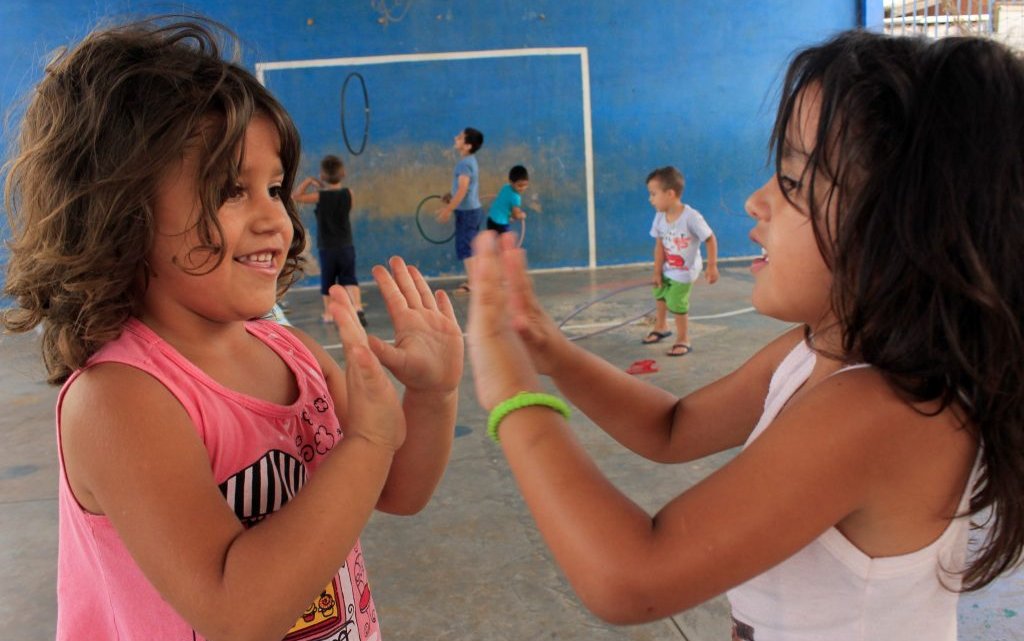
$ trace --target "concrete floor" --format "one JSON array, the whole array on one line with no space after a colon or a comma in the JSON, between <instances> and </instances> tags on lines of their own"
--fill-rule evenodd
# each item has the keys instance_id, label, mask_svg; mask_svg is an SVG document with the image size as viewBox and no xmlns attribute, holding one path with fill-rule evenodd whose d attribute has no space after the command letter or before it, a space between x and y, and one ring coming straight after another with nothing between
<instances>
[{"instance_id":1,"label":"concrete floor","mask_svg":"<svg viewBox=\"0 0 1024 641\"><path fill-rule=\"evenodd\" d=\"M434 639L470 640L555 639L568 641L655 640L723 641L729 638L728 609L723 597L663 621L621 629L604 624L583 609L551 559L518 494L501 452L484 434L485 413L477 406L468 367L462 389L456 440L447 472L428 508L413 518L376 514L362 536L385 640L394 641ZM53 413L56 390L43 383L34 336L0 337L0 548L0 640L41 641L54 639L56 531L56 464ZM651 382L681 395L725 374L786 327L748 310L751 278L742 264L723 268L721 281L711 288L702 282L694 291L691 330L695 352L682 359L663 356L667 344L643 347L638 341L647 329L643 320L583 339L581 344L624 369L638 359L654 359L661 371L642 375ZM575 336L593 333L641 314L650 306L647 266L539 274L535 282L548 311L557 319L565 319L583 303L618 292L569 319L563 330ZM728 453L686 465L664 466L643 461L619 447L577 412L571 417L581 439L607 476L641 506L653 511L728 460ZM983 641L1024 641L1024 572L1020 571L980 593L962 597L960 640ZM318 291L301 289L287 295L289 319L329 347L339 342L331 327L320 325ZM385 311L375 288L364 288L371 331L384 338L391 337ZM456 307L464 326L467 299L456 298ZM437 286L453 287L454 281L438 281Z\"/></svg>"}]
</instances>

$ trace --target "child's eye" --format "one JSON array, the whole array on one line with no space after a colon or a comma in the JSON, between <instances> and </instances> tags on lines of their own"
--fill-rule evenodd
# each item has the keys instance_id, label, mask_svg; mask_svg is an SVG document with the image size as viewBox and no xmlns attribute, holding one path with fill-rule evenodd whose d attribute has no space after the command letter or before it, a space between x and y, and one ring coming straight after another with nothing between
<instances>
[{"instance_id":1,"label":"child's eye","mask_svg":"<svg viewBox=\"0 0 1024 641\"><path fill-rule=\"evenodd\" d=\"M281 185L275 185L270 187L268 191L270 195L273 199L281 199L283 194L282 187Z\"/></svg>"},{"instance_id":2,"label":"child's eye","mask_svg":"<svg viewBox=\"0 0 1024 641\"><path fill-rule=\"evenodd\" d=\"M780 175L778 178L778 182L784 193L789 194L799 192L802 187L802 183L797 180L785 175Z\"/></svg>"},{"instance_id":3,"label":"child's eye","mask_svg":"<svg viewBox=\"0 0 1024 641\"><path fill-rule=\"evenodd\" d=\"M225 186L223 193L223 197L224 201L236 200L244 194L245 188L239 184Z\"/></svg>"}]
</instances>

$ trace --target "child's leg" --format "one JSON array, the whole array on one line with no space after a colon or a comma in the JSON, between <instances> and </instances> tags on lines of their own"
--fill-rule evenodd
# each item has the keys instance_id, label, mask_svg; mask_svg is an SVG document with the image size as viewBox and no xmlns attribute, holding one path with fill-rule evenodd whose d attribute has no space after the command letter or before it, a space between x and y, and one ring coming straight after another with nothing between
<instances>
[{"instance_id":1,"label":"child's leg","mask_svg":"<svg viewBox=\"0 0 1024 641\"><path fill-rule=\"evenodd\" d=\"M655 287L653 293L655 297L656 307L655 327L640 341L644 344L655 344L672 335L667 326L667 313L668 309L665 297L667 292L667 288L664 284L660 287Z\"/></svg>"},{"instance_id":2,"label":"child's leg","mask_svg":"<svg viewBox=\"0 0 1024 641\"><path fill-rule=\"evenodd\" d=\"M667 313L668 311L666 301L663 299L656 299L656 314L654 331L659 332L665 332L668 330L667 321Z\"/></svg>"},{"instance_id":3,"label":"child's leg","mask_svg":"<svg viewBox=\"0 0 1024 641\"><path fill-rule=\"evenodd\" d=\"M676 340L675 342L689 345L690 341L688 335L688 313L684 313L682 314L674 314L676 333Z\"/></svg>"},{"instance_id":4,"label":"child's leg","mask_svg":"<svg viewBox=\"0 0 1024 641\"><path fill-rule=\"evenodd\" d=\"M673 313L676 330L676 335L673 345L666 355L673 356L683 356L691 351L691 345L688 333L688 322L689 300L692 287L692 283L671 282L669 294L666 298L667 307Z\"/></svg>"},{"instance_id":5,"label":"child's leg","mask_svg":"<svg viewBox=\"0 0 1024 641\"><path fill-rule=\"evenodd\" d=\"M335 256L330 250L322 249L319 252L321 271L321 291L323 303L323 310L321 318L323 322L333 322L328 305L330 299L328 293L330 288L335 282L337 272Z\"/></svg>"},{"instance_id":6,"label":"child's leg","mask_svg":"<svg viewBox=\"0 0 1024 641\"><path fill-rule=\"evenodd\" d=\"M361 298L361 293L356 275L356 266L355 261L356 255L354 246L347 246L338 250L339 261L338 270L338 283L344 287L357 313L358 318L362 326L366 327L367 323L363 312Z\"/></svg>"},{"instance_id":7,"label":"child's leg","mask_svg":"<svg viewBox=\"0 0 1024 641\"><path fill-rule=\"evenodd\" d=\"M483 213L483 208L473 210L455 210L456 222L456 257L463 262L467 278L470 271L472 252L471 244L479 229ZM455 293L469 293L468 280L455 289Z\"/></svg>"}]
</instances>

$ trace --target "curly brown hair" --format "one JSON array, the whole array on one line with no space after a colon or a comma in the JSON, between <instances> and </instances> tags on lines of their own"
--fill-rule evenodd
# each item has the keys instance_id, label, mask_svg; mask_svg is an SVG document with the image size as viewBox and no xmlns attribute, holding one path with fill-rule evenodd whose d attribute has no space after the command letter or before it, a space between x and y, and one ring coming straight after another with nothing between
<instances>
[{"instance_id":1,"label":"curly brown hair","mask_svg":"<svg viewBox=\"0 0 1024 641\"><path fill-rule=\"evenodd\" d=\"M246 128L255 116L267 117L278 130L283 171L282 198L295 232L277 287L280 295L300 276L305 232L290 196L300 156L299 136L293 122L279 102L245 69L221 56L226 44L231 44L237 59L237 41L228 28L197 17L165 16L96 30L74 47L57 52L30 97L12 159L5 165L5 203L12 233L4 291L17 305L3 313L2 322L7 331L24 332L43 324L42 352L50 383L60 384L106 343L118 336L125 321L136 313L151 272L146 260L154 241L153 199L164 171L180 162L187 149L199 149L200 214L195 228L201 244L193 250L209 254L200 269L214 269L225 259L217 213L236 183Z\"/></svg>"}]
</instances>

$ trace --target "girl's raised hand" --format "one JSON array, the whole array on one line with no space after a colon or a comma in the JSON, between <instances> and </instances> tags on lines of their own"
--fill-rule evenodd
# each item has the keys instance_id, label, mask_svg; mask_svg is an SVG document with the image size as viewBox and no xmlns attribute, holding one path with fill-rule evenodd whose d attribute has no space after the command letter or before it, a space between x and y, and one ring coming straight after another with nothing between
<instances>
[{"instance_id":1,"label":"girl's raised hand","mask_svg":"<svg viewBox=\"0 0 1024 641\"><path fill-rule=\"evenodd\" d=\"M473 259L470 263L470 295L468 341L475 386L479 403L489 411L496 405L522 391L535 391L540 389L537 375L523 342L512 328L509 311L508 284L503 275L502 255L509 249L499 245L498 238L492 231L478 233L473 242ZM505 234L514 241L512 235Z\"/></svg>"},{"instance_id":2,"label":"girl's raised hand","mask_svg":"<svg viewBox=\"0 0 1024 641\"><path fill-rule=\"evenodd\" d=\"M394 451L399 449L405 441L406 431L405 417L397 392L374 353L370 349L367 336L357 316L348 294L343 287L334 284L329 291L330 300L328 307L336 323L345 354L345 373L348 402L348 433L360 436Z\"/></svg>"},{"instance_id":3,"label":"girl's raised hand","mask_svg":"<svg viewBox=\"0 0 1024 641\"><path fill-rule=\"evenodd\" d=\"M515 234L502 234L498 240L500 251L501 269L504 275L509 304L506 313L510 316L513 329L519 334L537 371L546 375L553 374L559 360L574 346L542 308L533 290L531 281L526 269L526 255L524 250L516 246Z\"/></svg>"},{"instance_id":4,"label":"girl's raised hand","mask_svg":"<svg viewBox=\"0 0 1024 641\"><path fill-rule=\"evenodd\" d=\"M446 393L456 389L462 377L464 353L463 337L450 301L444 291L432 292L422 275L414 266L408 266L400 257L392 257L389 262L391 273L379 265L373 268L373 276L378 285L394 327L395 337L393 346L375 337L369 337L369 345L384 364L408 390Z\"/></svg>"}]
</instances>

